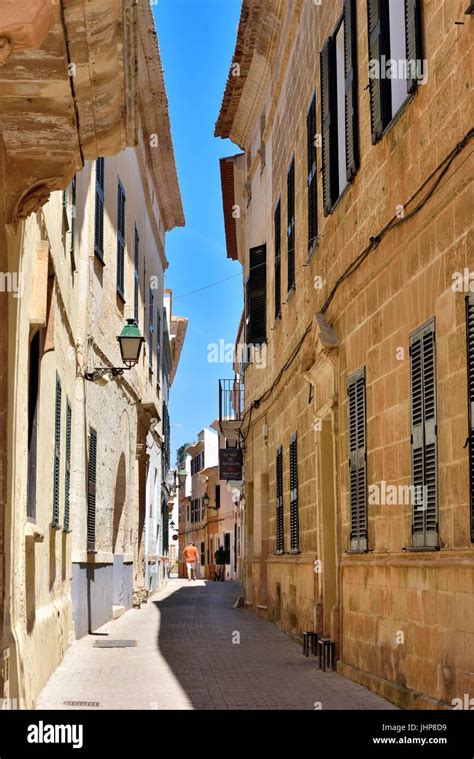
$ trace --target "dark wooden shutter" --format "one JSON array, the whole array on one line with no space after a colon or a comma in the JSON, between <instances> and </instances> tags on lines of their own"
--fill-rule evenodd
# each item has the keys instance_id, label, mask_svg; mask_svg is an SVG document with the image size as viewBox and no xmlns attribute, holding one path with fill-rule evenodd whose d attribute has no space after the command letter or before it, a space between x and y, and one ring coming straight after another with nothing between
<instances>
[{"instance_id":1,"label":"dark wooden shutter","mask_svg":"<svg viewBox=\"0 0 474 759\"><path fill-rule=\"evenodd\" d=\"M152 369L153 367L153 346L154 324L154 291L150 286L149 291L149 307L148 311L149 317L149 368Z\"/></svg>"},{"instance_id":2,"label":"dark wooden shutter","mask_svg":"<svg viewBox=\"0 0 474 759\"><path fill-rule=\"evenodd\" d=\"M408 70L407 85L407 90L409 93L415 90L418 83L416 73L416 63L422 60L422 46L421 31L420 4L419 0L405 0L405 29L406 51L406 59L409 66L411 61L414 69Z\"/></svg>"},{"instance_id":3,"label":"dark wooden shutter","mask_svg":"<svg viewBox=\"0 0 474 759\"><path fill-rule=\"evenodd\" d=\"M247 282L247 342L250 344L260 344L266 341L266 245L261 245L250 250L249 260L250 270Z\"/></svg>"},{"instance_id":4,"label":"dark wooden shutter","mask_svg":"<svg viewBox=\"0 0 474 759\"><path fill-rule=\"evenodd\" d=\"M215 488L215 505L216 509L219 509L221 504L221 499L220 484L217 484Z\"/></svg>"},{"instance_id":5,"label":"dark wooden shutter","mask_svg":"<svg viewBox=\"0 0 474 759\"><path fill-rule=\"evenodd\" d=\"M317 160L315 140L316 134L316 97L314 94L307 116L307 161L308 183L308 252L310 252L317 241Z\"/></svg>"},{"instance_id":6,"label":"dark wooden shutter","mask_svg":"<svg viewBox=\"0 0 474 759\"><path fill-rule=\"evenodd\" d=\"M289 449L290 477L290 548L291 552L299 552L299 514L298 491L298 470L297 447L297 434L295 433L291 436Z\"/></svg>"},{"instance_id":7,"label":"dark wooden shutter","mask_svg":"<svg viewBox=\"0 0 474 759\"><path fill-rule=\"evenodd\" d=\"M367 551L368 545L367 483L366 419L366 392L365 369L362 369L350 376L348 383L349 417L349 457L350 479L350 521L351 525L350 538L350 551Z\"/></svg>"},{"instance_id":8,"label":"dark wooden shutter","mask_svg":"<svg viewBox=\"0 0 474 759\"><path fill-rule=\"evenodd\" d=\"M124 295L124 272L125 250L125 192L119 180L117 195L117 291L123 299Z\"/></svg>"},{"instance_id":9,"label":"dark wooden shutter","mask_svg":"<svg viewBox=\"0 0 474 759\"><path fill-rule=\"evenodd\" d=\"M283 495L283 451L281 446L277 449L276 462L276 553L280 554L284 553L284 518Z\"/></svg>"},{"instance_id":10,"label":"dark wooden shutter","mask_svg":"<svg viewBox=\"0 0 474 759\"><path fill-rule=\"evenodd\" d=\"M371 61L378 61L380 66L382 54L387 61L390 57L390 41L388 0L367 0L369 48L369 66ZM391 119L391 80L383 77L369 78L370 102L372 138L372 143L376 143L381 136L384 129Z\"/></svg>"},{"instance_id":11,"label":"dark wooden shutter","mask_svg":"<svg viewBox=\"0 0 474 759\"><path fill-rule=\"evenodd\" d=\"M54 451L54 464L53 487L53 502L52 527L59 527L60 480L60 460L61 438L61 417L62 395L62 389L59 376L57 374L56 379L55 412L55 428Z\"/></svg>"},{"instance_id":12,"label":"dark wooden shutter","mask_svg":"<svg viewBox=\"0 0 474 759\"><path fill-rule=\"evenodd\" d=\"M357 25L356 0L344 0L344 48L345 82L345 135L346 157L346 177L349 182L354 176L359 166L359 142L358 109L357 64Z\"/></svg>"},{"instance_id":13,"label":"dark wooden shutter","mask_svg":"<svg viewBox=\"0 0 474 759\"><path fill-rule=\"evenodd\" d=\"M333 37L329 37L324 44L320 54L321 90L321 116L322 150L323 198L324 216L328 215L339 194L337 147L337 91L335 45Z\"/></svg>"},{"instance_id":14,"label":"dark wooden shutter","mask_svg":"<svg viewBox=\"0 0 474 759\"><path fill-rule=\"evenodd\" d=\"M89 442L88 477L88 496L87 519L87 550L93 552L96 547L96 487L97 465L97 431L90 427Z\"/></svg>"},{"instance_id":15,"label":"dark wooden shutter","mask_svg":"<svg viewBox=\"0 0 474 759\"><path fill-rule=\"evenodd\" d=\"M69 400L67 400L66 405L66 447L65 454L66 458L65 465L65 495L64 518L64 531L69 533L70 527L70 495L71 473L71 446L72 424L72 409Z\"/></svg>"},{"instance_id":16,"label":"dark wooden shutter","mask_svg":"<svg viewBox=\"0 0 474 759\"><path fill-rule=\"evenodd\" d=\"M293 157L287 176L287 221L288 225L287 234L287 248L288 252L287 263L287 276L288 292L290 292L295 285L295 162Z\"/></svg>"},{"instance_id":17,"label":"dark wooden shutter","mask_svg":"<svg viewBox=\"0 0 474 759\"><path fill-rule=\"evenodd\" d=\"M76 219L77 193L77 179L76 175L72 178L71 187L71 222L70 231L71 235L70 242L70 250L71 266L73 271L76 271L75 252L75 241Z\"/></svg>"},{"instance_id":18,"label":"dark wooden shutter","mask_svg":"<svg viewBox=\"0 0 474 759\"><path fill-rule=\"evenodd\" d=\"M96 161L96 179L95 202L95 215L94 238L94 250L98 257L102 260L104 259L104 198L104 157L99 157Z\"/></svg>"},{"instance_id":19,"label":"dark wooden shutter","mask_svg":"<svg viewBox=\"0 0 474 759\"><path fill-rule=\"evenodd\" d=\"M468 408L469 430L469 476L470 498L470 518L471 542L474 542L474 293L466 297L467 337L467 359L468 381Z\"/></svg>"},{"instance_id":20,"label":"dark wooden shutter","mask_svg":"<svg viewBox=\"0 0 474 759\"><path fill-rule=\"evenodd\" d=\"M435 327L433 319L410 336L411 402L411 424L412 466L415 495L412 512L412 525L413 547L437 548L439 543L438 516L437 448L436 382L435 359Z\"/></svg>"},{"instance_id":21,"label":"dark wooden shutter","mask_svg":"<svg viewBox=\"0 0 474 759\"><path fill-rule=\"evenodd\" d=\"M139 320L139 287L140 283L139 264L139 235L138 230L135 224L134 249L134 315L135 321L138 326Z\"/></svg>"},{"instance_id":22,"label":"dark wooden shutter","mask_svg":"<svg viewBox=\"0 0 474 759\"><path fill-rule=\"evenodd\" d=\"M281 316L281 202L279 200L276 206L274 216L274 249L275 253L274 268L274 289L275 311L275 320Z\"/></svg>"}]
</instances>

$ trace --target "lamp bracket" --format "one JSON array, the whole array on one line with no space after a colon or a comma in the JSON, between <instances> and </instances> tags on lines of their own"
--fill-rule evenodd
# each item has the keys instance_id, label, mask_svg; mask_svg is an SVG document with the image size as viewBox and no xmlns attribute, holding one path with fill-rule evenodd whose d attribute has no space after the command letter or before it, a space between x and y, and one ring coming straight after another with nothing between
<instances>
[{"instance_id":1,"label":"lamp bracket","mask_svg":"<svg viewBox=\"0 0 474 759\"><path fill-rule=\"evenodd\" d=\"M84 374L84 378L89 381L95 382L108 374L112 377L117 377L123 375L125 370L128 370L132 368L131 366L125 366L123 367L98 367L94 368L91 372L87 372Z\"/></svg>"}]
</instances>

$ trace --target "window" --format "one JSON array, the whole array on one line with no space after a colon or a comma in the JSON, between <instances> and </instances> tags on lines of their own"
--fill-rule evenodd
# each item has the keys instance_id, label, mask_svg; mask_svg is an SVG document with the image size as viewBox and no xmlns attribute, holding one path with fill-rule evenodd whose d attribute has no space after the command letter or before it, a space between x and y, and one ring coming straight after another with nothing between
<instances>
[{"instance_id":1,"label":"window","mask_svg":"<svg viewBox=\"0 0 474 759\"><path fill-rule=\"evenodd\" d=\"M468 406L469 428L469 455L470 499L470 518L471 542L474 542L474 294L470 294L466 299L467 331L467 358L468 380Z\"/></svg>"},{"instance_id":2,"label":"window","mask_svg":"<svg viewBox=\"0 0 474 759\"><path fill-rule=\"evenodd\" d=\"M37 469L37 449L38 413L40 374L41 338L41 331L37 331L32 339L30 343L29 359L28 408L28 464L27 497L27 517L34 520L36 517L36 491Z\"/></svg>"},{"instance_id":3,"label":"window","mask_svg":"<svg viewBox=\"0 0 474 759\"><path fill-rule=\"evenodd\" d=\"M154 323L154 292L151 286L149 289L149 307L148 311L149 315L149 367L151 371L153 368L153 345Z\"/></svg>"},{"instance_id":4,"label":"window","mask_svg":"<svg viewBox=\"0 0 474 759\"><path fill-rule=\"evenodd\" d=\"M316 96L313 97L307 116L307 160L308 182L308 254L312 251L317 242L317 172L316 149Z\"/></svg>"},{"instance_id":5,"label":"window","mask_svg":"<svg viewBox=\"0 0 474 759\"><path fill-rule=\"evenodd\" d=\"M94 238L94 252L103 262L104 258L104 180L105 166L103 156L96 159L96 177L95 200L95 215Z\"/></svg>"},{"instance_id":6,"label":"window","mask_svg":"<svg viewBox=\"0 0 474 759\"><path fill-rule=\"evenodd\" d=\"M279 200L276 206L274 216L274 253L275 257L274 262L274 290L275 312L275 319L278 319L281 315L281 202Z\"/></svg>"},{"instance_id":7,"label":"window","mask_svg":"<svg viewBox=\"0 0 474 759\"><path fill-rule=\"evenodd\" d=\"M357 99L356 4L355 0L344 0L343 13L334 33L326 40L320 55L321 86L322 152L323 193L324 214L328 215L349 181L353 178L359 165L359 147Z\"/></svg>"},{"instance_id":8,"label":"window","mask_svg":"<svg viewBox=\"0 0 474 759\"><path fill-rule=\"evenodd\" d=\"M215 508L218 509L220 508L220 503L221 503L220 499L221 497L220 484L216 484L215 491Z\"/></svg>"},{"instance_id":9,"label":"window","mask_svg":"<svg viewBox=\"0 0 474 759\"><path fill-rule=\"evenodd\" d=\"M157 347L157 370L159 373L161 354L161 308L158 303L157 312L157 335L156 339Z\"/></svg>"},{"instance_id":10,"label":"window","mask_svg":"<svg viewBox=\"0 0 474 759\"><path fill-rule=\"evenodd\" d=\"M55 528L59 528L59 513L60 491L60 463L61 441L61 416L62 394L61 382L58 375L56 375L55 415L54 464L53 487L53 513L51 526Z\"/></svg>"},{"instance_id":11,"label":"window","mask_svg":"<svg viewBox=\"0 0 474 759\"><path fill-rule=\"evenodd\" d=\"M205 545L204 541L201 541L200 548L200 560L201 566L204 566L205 564Z\"/></svg>"},{"instance_id":12,"label":"window","mask_svg":"<svg viewBox=\"0 0 474 759\"><path fill-rule=\"evenodd\" d=\"M117 291L123 300L125 296L124 289L124 270L125 248L125 193L121 181L118 182L117 199Z\"/></svg>"},{"instance_id":13,"label":"window","mask_svg":"<svg viewBox=\"0 0 474 759\"><path fill-rule=\"evenodd\" d=\"M284 522L283 499L283 453L281 445L277 450L276 461L276 554L284 554Z\"/></svg>"},{"instance_id":14,"label":"window","mask_svg":"<svg viewBox=\"0 0 474 759\"><path fill-rule=\"evenodd\" d=\"M264 140L264 136L266 127L266 116L264 112L260 119L260 145L259 152L261 164L260 165L260 172L262 173L265 167L266 163L266 145Z\"/></svg>"},{"instance_id":15,"label":"window","mask_svg":"<svg viewBox=\"0 0 474 759\"><path fill-rule=\"evenodd\" d=\"M295 287L295 163L293 158L291 162L287 177L287 275L288 293Z\"/></svg>"},{"instance_id":16,"label":"window","mask_svg":"<svg viewBox=\"0 0 474 759\"><path fill-rule=\"evenodd\" d=\"M231 563L231 537L230 533L226 532L224 535L224 549L226 553L226 557L225 562L227 565Z\"/></svg>"},{"instance_id":17,"label":"window","mask_svg":"<svg viewBox=\"0 0 474 759\"><path fill-rule=\"evenodd\" d=\"M354 552L363 552L368 550L367 480L366 424L366 388L365 369L361 369L350 377L348 383L349 419L349 456L350 478L350 550Z\"/></svg>"},{"instance_id":18,"label":"window","mask_svg":"<svg viewBox=\"0 0 474 759\"><path fill-rule=\"evenodd\" d=\"M382 135L384 130L401 108L411 93L415 91L420 73L419 68L422 63L420 4L418 0L368 0L369 72L372 142L376 143Z\"/></svg>"},{"instance_id":19,"label":"window","mask_svg":"<svg viewBox=\"0 0 474 759\"><path fill-rule=\"evenodd\" d=\"M253 344L260 344L266 341L266 244L250 249L249 260L249 273L246 283L246 341L248 345Z\"/></svg>"},{"instance_id":20,"label":"window","mask_svg":"<svg viewBox=\"0 0 474 759\"><path fill-rule=\"evenodd\" d=\"M135 223L134 248L134 315L135 321L138 326L139 320L139 290L140 284L139 261L139 235L138 230Z\"/></svg>"},{"instance_id":21,"label":"window","mask_svg":"<svg viewBox=\"0 0 474 759\"><path fill-rule=\"evenodd\" d=\"M170 463L170 420L168 408L166 402L163 402L162 410L163 414L162 428L163 432L164 442L164 451L167 467Z\"/></svg>"},{"instance_id":22,"label":"window","mask_svg":"<svg viewBox=\"0 0 474 759\"><path fill-rule=\"evenodd\" d=\"M414 500L412 514L413 548L438 548L438 499L437 476L437 428L436 395L435 342L435 327L433 319L410 335L411 406L411 435Z\"/></svg>"},{"instance_id":23,"label":"window","mask_svg":"<svg viewBox=\"0 0 474 759\"><path fill-rule=\"evenodd\" d=\"M298 472L297 449L297 434L295 433L291 436L289 452L290 474L290 551L294 553L299 553L299 516L298 493Z\"/></svg>"},{"instance_id":24,"label":"window","mask_svg":"<svg viewBox=\"0 0 474 759\"><path fill-rule=\"evenodd\" d=\"M65 467L65 495L64 518L64 532L70 532L70 496L71 474L71 446L72 424L72 409L69 401L67 398L66 405L66 447L65 454L66 458Z\"/></svg>"},{"instance_id":25,"label":"window","mask_svg":"<svg viewBox=\"0 0 474 759\"><path fill-rule=\"evenodd\" d=\"M91 552L95 552L96 542L96 485L97 463L97 433L95 429L90 428L89 439L88 476L88 493L87 516L87 551Z\"/></svg>"},{"instance_id":26,"label":"window","mask_svg":"<svg viewBox=\"0 0 474 759\"><path fill-rule=\"evenodd\" d=\"M71 266L73 271L76 271L75 254L75 237L76 215L77 187L77 179L76 175L72 178L71 187L71 212L70 243L70 250Z\"/></svg>"}]
</instances>

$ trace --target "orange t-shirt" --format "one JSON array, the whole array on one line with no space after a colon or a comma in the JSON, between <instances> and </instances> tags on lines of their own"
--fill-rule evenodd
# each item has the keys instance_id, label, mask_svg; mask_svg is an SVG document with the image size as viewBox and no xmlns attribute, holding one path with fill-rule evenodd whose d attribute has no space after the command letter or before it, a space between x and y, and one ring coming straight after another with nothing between
<instances>
[{"instance_id":1,"label":"orange t-shirt","mask_svg":"<svg viewBox=\"0 0 474 759\"><path fill-rule=\"evenodd\" d=\"M191 545L188 545L184 550L184 556L186 560L186 562L191 563L196 562L198 559L198 552L196 547Z\"/></svg>"}]
</instances>

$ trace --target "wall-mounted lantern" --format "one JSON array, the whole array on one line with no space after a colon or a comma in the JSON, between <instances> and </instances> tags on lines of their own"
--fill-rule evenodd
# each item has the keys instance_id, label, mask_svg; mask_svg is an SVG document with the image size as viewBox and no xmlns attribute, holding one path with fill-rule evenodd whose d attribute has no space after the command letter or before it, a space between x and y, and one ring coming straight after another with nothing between
<instances>
[{"instance_id":1,"label":"wall-mounted lantern","mask_svg":"<svg viewBox=\"0 0 474 759\"><path fill-rule=\"evenodd\" d=\"M119 343L122 359L124 366L120 367L96 367L90 372L85 373L85 379L94 382L101 380L104 376L108 375L115 377L123 375L125 370L129 370L138 363L141 351L142 344L144 340L134 319L127 319L127 322L117 339Z\"/></svg>"}]
</instances>

